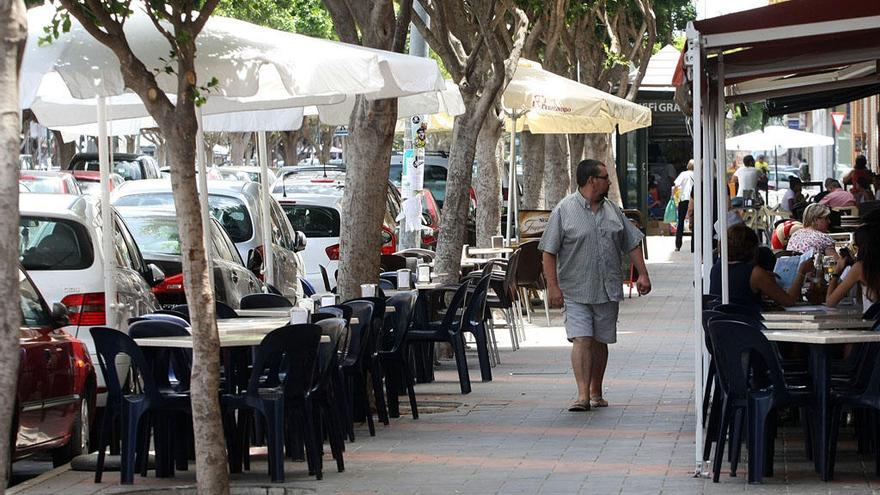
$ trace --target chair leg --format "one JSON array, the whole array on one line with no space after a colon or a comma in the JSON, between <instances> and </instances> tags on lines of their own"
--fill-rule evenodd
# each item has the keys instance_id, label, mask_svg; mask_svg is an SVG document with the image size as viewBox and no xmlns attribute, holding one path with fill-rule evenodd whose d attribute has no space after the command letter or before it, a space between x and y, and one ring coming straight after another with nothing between
<instances>
[{"instance_id":1,"label":"chair leg","mask_svg":"<svg viewBox=\"0 0 880 495\"><path fill-rule=\"evenodd\" d=\"M531 306L531 302L528 293L528 289L517 288L517 295L519 296L524 293L525 295L525 306L527 317L527 321L532 324Z\"/></svg>"},{"instance_id":2,"label":"chair leg","mask_svg":"<svg viewBox=\"0 0 880 495\"><path fill-rule=\"evenodd\" d=\"M471 392L471 386L463 338L463 336L460 332L451 336L451 342L455 356L456 364L458 372L461 392L463 394L467 394Z\"/></svg>"},{"instance_id":3,"label":"chair leg","mask_svg":"<svg viewBox=\"0 0 880 495\"><path fill-rule=\"evenodd\" d=\"M385 426L389 425L389 418L387 404L384 391L383 390L383 375L381 366L378 362L378 358L374 357L371 363L370 370L370 376L372 381L372 385L377 411L378 418Z\"/></svg>"},{"instance_id":4,"label":"chair leg","mask_svg":"<svg viewBox=\"0 0 880 495\"><path fill-rule=\"evenodd\" d=\"M507 324L512 344L512 349L516 351L519 347L518 337L516 333L515 322L513 315L513 308L508 308L503 310Z\"/></svg>"},{"instance_id":5,"label":"chair leg","mask_svg":"<svg viewBox=\"0 0 880 495\"><path fill-rule=\"evenodd\" d=\"M309 461L309 474L314 474L318 480L322 479L321 454L321 445L318 441L314 416L315 415L311 399L306 399L304 406L303 418L304 438L307 458Z\"/></svg>"},{"instance_id":6,"label":"chair leg","mask_svg":"<svg viewBox=\"0 0 880 495\"><path fill-rule=\"evenodd\" d=\"M474 333L480 367L482 381L487 382L492 381L492 375L486 331L482 324L478 324L474 329Z\"/></svg>"},{"instance_id":7,"label":"chair leg","mask_svg":"<svg viewBox=\"0 0 880 495\"><path fill-rule=\"evenodd\" d=\"M720 472L723 461L724 447L725 442L728 432L731 412L727 397L725 397L722 405L721 420L719 425L718 434L716 441L715 453L713 461L713 482L718 484L720 477Z\"/></svg>"},{"instance_id":8,"label":"chair leg","mask_svg":"<svg viewBox=\"0 0 880 495\"><path fill-rule=\"evenodd\" d=\"M706 385L704 393L702 405L703 411L703 426L706 427L707 414L711 404L712 396L712 389L714 384L715 370L715 363L714 358L710 356L710 360L707 373Z\"/></svg>"},{"instance_id":9,"label":"chair leg","mask_svg":"<svg viewBox=\"0 0 880 495\"><path fill-rule=\"evenodd\" d=\"M123 403L122 414L122 446L121 451L120 484L132 484L133 482L135 463L135 455L137 448L138 427L143 411L140 404L127 404Z\"/></svg>"},{"instance_id":10,"label":"chair leg","mask_svg":"<svg viewBox=\"0 0 880 495\"><path fill-rule=\"evenodd\" d=\"M107 406L104 411L101 426L98 431L98 454L94 479L95 483L101 483L105 459L106 451L110 442L111 430L113 424L112 419L114 415L113 407Z\"/></svg>"},{"instance_id":11,"label":"chair leg","mask_svg":"<svg viewBox=\"0 0 880 495\"><path fill-rule=\"evenodd\" d=\"M283 401L277 400L265 405L263 412L266 421L267 431L268 469L271 480L275 483L283 483L285 478L284 467L283 436L284 429L283 424L284 413Z\"/></svg>"},{"instance_id":12,"label":"chair leg","mask_svg":"<svg viewBox=\"0 0 880 495\"><path fill-rule=\"evenodd\" d=\"M410 404L413 419L419 419L416 397L414 389L414 379L412 375L408 369L404 367L403 373L406 384L407 392Z\"/></svg>"},{"instance_id":13,"label":"chair leg","mask_svg":"<svg viewBox=\"0 0 880 495\"><path fill-rule=\"evenodd\" d=\"M765 464L766 448L766 422L769 411L766 403L758 401L750 400L748 410L748 449L749 453L748 472L748 483L762 483Z\"/></svg>"},{"instance_id":14,"label":"chair leg","mask_svg":"<svg viewBox=\"0 0 880 495\"><path fill-rule=\"evenodd\" d=\"M719 430L721 421L722 407L722 398L721 394L716 394L712 396L712 402L710 407L708 424L706 430L706 436L704 445L703 460L708 461L711 454L711 444L716 441L719 434Z\"/></svg>"},{"instance_id":15,"label":"chair leg","mask_svg":"<svg viewBox=\"0 0 880 495\"><path fill-rule=\"evenodd\" d=\"M391 418L400 418L399 405L399 387L397 381L398 376L407 369L405 365L398 368L397 363L386 360L382 363L385 368L385 385L387 401L388 415Z\"/></svg>"},{"instance_id":16,"label":"chair leg","mask_svg":"<svg viewBox=\"0 0 880 495\"><path fill-rule=\"evenodd\" d=\"M730 467L730 477L737 477L737 469L741 454L743 430L743 424L745 412L741 409L737 409L734 413L733 427L730 436L728 440L730 445L729 457Z\"/></svg>"},{"instance_id":17,"label":"chair leg","mask_svg":"<svg viewBox=\"0 0 880 495\"><path fill-rule=\"evenodd\" d=\"M547 324L548 328L551 324L551 322L549 312L549 301L547 289L543 289L543 300Z\"/></svg>"},{"instance_id":18,"label":"chair leg","mask_svg":"<svg viewBox=\"0 0 880 495\"><path fill-rule=\"evenodd\" d=\"M369 399L369 395L366 380L362 373L356 377L357 386L358 388L357 393L362 396L363 405L369 431L371 437L375 437L375 427Z\"/></svg>"}]
</instances>

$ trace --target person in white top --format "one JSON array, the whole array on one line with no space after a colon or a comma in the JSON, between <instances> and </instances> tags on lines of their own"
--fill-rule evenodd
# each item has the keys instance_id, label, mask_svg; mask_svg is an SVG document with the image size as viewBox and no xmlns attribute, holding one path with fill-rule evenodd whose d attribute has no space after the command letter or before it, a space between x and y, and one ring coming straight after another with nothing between
<instances>
[{"instance_id":1,"label":"person in white top","mask_svg":"<svg viewBox=\"0 0 880 495\"><path fill-rule=\"evenodd\" d=\"M786 191L780 203L780 209L787 212L791 212L793 206L799 202L803 202L804 198L801 194L802 188L802 184L801 180L793 176L789 178L789 184L790 188Z\"/></svg>"},{"instance_id":2,"label":"person in white top","mask_svg":"<svg viewBox=\"0 0 880 495\"><path fill-rule=\"evenodd\" d=\"M756 196L758 180L761 173L755 166L755 159L750 155L746 155L743 160L743 166L736 170L733 176L734 181L737 185L737 196L744 197L752 197Z\"/></svg>"},{"instance_id":3,"label":"person in white top","mask_svg":"<svg viewBox=\"0 0 880 495\"><path fill-rule=\"evenodd\" d=\"M694 163L692 159L688 162L686 169L679 174L674 183L673 196L677 189L679 193L678 214L678 218L676 233L675 250L679 252L683 241L684 228L694 184ZM691 252L693 252L693 241L691 244Z\"/></svg>"}]
</instances>

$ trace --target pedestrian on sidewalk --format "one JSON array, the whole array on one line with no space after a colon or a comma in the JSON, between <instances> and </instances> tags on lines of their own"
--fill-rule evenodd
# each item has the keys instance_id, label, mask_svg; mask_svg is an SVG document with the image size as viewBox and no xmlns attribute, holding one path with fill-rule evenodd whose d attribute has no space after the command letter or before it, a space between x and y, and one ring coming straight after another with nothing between
<instances>
[{"instance_id":1,"label":"pedestrian on sidewalk","mask_svg":"<svg viewBox=\"0 0 880 495\"><path fill-rule=\"evenodd\" d=\"M687 162L686 170L682 171L674 181L673 196L677 191L679 200L678 205L678 217L675 242L675 251L680 251L682 245L685 226L685 221L688 217L689 209L693 195L694 177L694 161L692 159ZM693 238L691 244L691 252L694 252Z\"/></svg>"},{"instance_id":2,"label":"pedestrian on sidewalk","mask_svg":"<svg viewBox=\"0 0 880 495\"><path fill-rule=\"evenodd\" d=\"M647 294L652 288L641 250L642 234L624 215L621 209L607 198L609 187L609 175L605 165L599 161L587 159L579 163L576 172L578 190L564 198L553 210L538 247L543 253L543 265L551 306L556 307L564 306L565 324L567 337L573 344L571 359L577 386L577 399L570 404L569 411L586 411L593 407L608 407L602 395L602 384L608 357L608 345L616 342L619 303L623 298L623 256L627 255L638 272L637 287L640 294Z\"/></svg>"}]
</instances>

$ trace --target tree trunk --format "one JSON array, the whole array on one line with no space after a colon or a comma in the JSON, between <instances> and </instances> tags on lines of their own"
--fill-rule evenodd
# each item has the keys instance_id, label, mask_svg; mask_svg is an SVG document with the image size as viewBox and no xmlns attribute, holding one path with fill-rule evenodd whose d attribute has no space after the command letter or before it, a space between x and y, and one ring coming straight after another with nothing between
<instances>
[{"instance_id":1,"label":"tree trunk","mask_svg":"<svg viewBox=\"0 0 880 495\"><path fill-rule=\"evenodd\" d=\"M9 440L17 387L20 354L19 339L21 313L19 293L18 257L19 251L19 209L18 200L20 128L21 120L19 108L18 75L27 34L26 8L22 0L0 0L0 94L0 177L0 207L4 213L0 222L0 287L4 296L0 300L0 311L2 326L0 333L0 362L5 363L0 368L0 440L0 486L5 487L11 453Z\"/></svg>"},{"instance_id":2,"label":"tree trunk","mask_svg":"<svg viewBox=\"0 0 880 495\"><path fill-rule=\"evenodd\" d=\"M524 130L520 135L520 141L522 149L522 163L523 175L522 182L523 190L522 209L539 209L543 207L543 180L545 165L544 157L545 153L545 137L541 135L536 135Z\"/></svg>"},{"instance_id":3,"label":"tree trunk","mask_svg":"<svg viewBox=\"0 0 880 495\"><path fill-rule=\"evenodd\" d=\"M570 159L571 175L570 188L570 192L574 192L577 188L577 180L576 175L577 165L583 160L584 154L584 148L586 136L583 134L569 134L568 137L569 141Z\"/></svg>"},{"instance_id":4,"label":"tree trunk","mask_svg":"<svg viewBox=\"0 0 880 495\"><path fill-rule=\"evenodd\" d=\"M65 143L60 132L58 131L52 131L54 143L56 148L55 155L55 165L56 165L63 169L69 164L76 152L76 143L74 142Z\"/></svg>"},{"instance_id":5,"label":"tree trunk","mask_svg":"<svg viewBox=\"0 0 880 495\"><path fill-rule=\"evenodd\" d=\"M326 164L329 162L332 145L332 141L335 130L335 126L321 126L320 131L320 144L319 163ZM389 160L390 158L390 150L389 152Z\"/></svg>"},{"instance_id":6,"label":"tree trunk","mask_svg":"<svg viewBox=\"0 0 880 495\"><path fill-rule=\"evenodd\" d=\"M462 94L467 111L456 118L453 133L451 152L448 162L446 192L437 246L435 264L438 280L443 283L457 283L459 276L462 248L466 235L466 226L469 203L469 192L476 144L479 133L487 113L475 111L479 98L475 96Z\"/></svg>"},{"instance_id":7,"label":"tree trunk","mask_svg":"<svg viewBox=\"0 0 880 495\"><path fill-rule=\"evenodd\" d=\"M230 159L233 166L240 166L244 165L245 154L249 143L251 139L251 133L229 133L230 145Z\"/></svg>"},{"instance_id":8,"label":"tree trunk","mask_svg":"<svg viewBox=\"0 0 880 495\"><path fill-rule=\"evenodd\" d=\"M501 137L502 133L502 120L493 113L487 116L480 130L476 146L477 174L473 179L477 199L476 218L476 231L477 245L483 247L491 246L491 237L501 235L501 177L500 170L502 162L503 144Z\"/></svg>"},{"instance_id":9,"label":"tree trunk","mask_svg":"<svg viewBox=\"0 0 880 495\"><path fill-rule=\"evenodd\" d=\"M135 153L136 151L136 144L137 144L135 136L125 136L126 149L126 153Z\"/></svg>"},{"instance_id":10,"label":"tree trunk","mask_svg":"<svg viewBox=\"0 0 880 495\"><path fill-rule=\"evenodd\" d=\"M302 136L302 130L298 130L296 131L288 131L284 132L284 139L283 143L284 151L284 158L285 166L292 166L298 164L298 148L299 142Z\"/></svg>"},{"instance_id":11,"label":"tree trunk","mask_svg":"<svg viewBox=\"0 0 880 495\"><path fill-rule=\"evenodd\" d=\"M608 197L611 201L618 205L622 205L620 190L615 162L612 155L610 134L588 134L585 139L584 156L589 159L594 159L604 163L609 174L610 185Z\"/></svg>"},{"instance_id":12,"label":"tree trunk","mask_svg":"<svg viewBox=\"0 0 880 495\"><path fill-rule=\"evenodd\" d=\"M556 204L568 194L570 189L570 176L568 143L566 135L548 135L545 140L545 146L544 187L545 191L544 208L549 210L554 208Z\"/></svg>"},{"instance_id":13,"label":"tree trunk","mask_svg":"<svg viewBox=\"0 0 880 495\"><path fill-rule=\"evenodd\" d=\"M338 291L343 300L360 296L360 284L377 282L380 268L380 252L382 244L382 232L380 228L385 214L389 170L395 123L397 116L397 99L389 99L369 101L359 96L351 119L347 147L345 188L342 202L343 212L341 222ZM323 133L332 136L332 131Z\"/></svg>"}]
</instances>

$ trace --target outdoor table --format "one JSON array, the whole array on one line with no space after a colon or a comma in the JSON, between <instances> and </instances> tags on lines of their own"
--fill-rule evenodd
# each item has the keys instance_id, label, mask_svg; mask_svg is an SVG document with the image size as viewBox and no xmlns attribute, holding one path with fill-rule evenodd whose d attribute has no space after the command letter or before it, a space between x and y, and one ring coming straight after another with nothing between
<instances>
[{"instance_id":1,"label":"outdoor table","mask_svg":"<svg viewBox=\"0 0 880 495\"><path fill-rule=\"evenodd\" d=\"M276 308L243 309L235 310L239 317L276 317L281 318L288 317L289 319L291 307L278 307Z\"/></svg>"},{"instance_id":2,"label":"outdoor table","mask_svg":"<svg viewBox=\"0 0 880 495\"><path fill-rule=\"evenodd\" d=\"M810 370L812 377L818 415L814 439L817 448L813 448L815 467L824 482L829 480L827 460L830 432L830 392L831 386L829 353L831 345L840 344L880 342L880 332L849 329L845 330L793 329L787 330L776 329L764 331L764 335L771 341L800 343L807 344L810 350Z\"/></svg>"},{"instance_id":3,"label":"outdoor table","mask_svg":"<svg viewBox=\"0 0 880 495\"><path fill-rule=\"evenodd\" d=\"M468 257L473 256L500 255L512 253L515 249L508 247L494 248L488 247L490 248L468 248L466 253Z\"/></svg>"}]
</instances>

